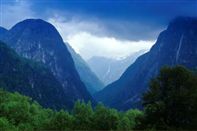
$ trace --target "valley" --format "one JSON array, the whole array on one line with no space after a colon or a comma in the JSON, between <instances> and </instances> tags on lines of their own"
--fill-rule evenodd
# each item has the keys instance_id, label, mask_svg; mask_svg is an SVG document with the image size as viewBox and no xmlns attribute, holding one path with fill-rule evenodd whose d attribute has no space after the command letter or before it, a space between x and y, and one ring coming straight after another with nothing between
<instances>
[{"instance_id":1,"label":"valley","mask_svg":"<svg viewBox=\"0 0 197 131\"><path fill-rule=\"evenodd\" d=\"M0 0L0 131L20 131L55 130L59 131L78 130L104 130L109 131L149 130L153 131L162 130L197 130L197 19L196 0L189 1L185 0L159 1L112 0L70 0L61 0L57 1L53 0Z\"/></svg>"}]
</instances>

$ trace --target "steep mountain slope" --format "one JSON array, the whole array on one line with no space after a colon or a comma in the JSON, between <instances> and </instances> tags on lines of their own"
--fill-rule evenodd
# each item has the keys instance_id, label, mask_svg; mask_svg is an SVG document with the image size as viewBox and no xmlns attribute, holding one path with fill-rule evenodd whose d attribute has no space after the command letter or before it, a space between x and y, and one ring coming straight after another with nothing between
<instances>
[{"instance_id":1,"label":"steep mountain slope","mask_svg":"<svg viewBox=\"0 0 197 131\"><path fill-rule=\"evenodd\" d=\"M64 108L67 104L68 103L67 98L64 93L61 85L56 79L53 75L46 67L39 63L34 62L30 60L25 59L17 55L18 54L11 49L7 47L4 43L0 42L0 87L12 92L16 91L28 96L32 97L34 101L35 100L38 101L42 106L51 108L56 109Z\"/></svg>"},{"instance_id":2,"label":"steep mountain slope","mask_svg":"<svg viewBox=\"0 0 197 131\"><path fill-rule=\"evenodd\" d=\"M130 65L135 61L137 57L146 52L147 51L144 50L134 53L127 57L123 59L118 60L114 59L107 58L103 57L99 57L97 56L93 57L87 61L87 62L92 70L105 85L105 86L115 81L120 78L120 77L129 66Z\"/></svg>"},{"instance_id":3,"label":"steep mountain slope","mask_svg":"<svg viewBox=\"0 0 197 131\"><path fill-rule=\"evenodd\" d=\"M66 44L69 51L70 52L75 64L75 66L79 74L82 81L83 81L87 88L90 93L93 94L98 91L102 89L104 86L103 84L91 70L89 67L80 55L77 54L67 42Z\"/></svg>"},{"instance_id":4,"label":"steep mountain slope","mask_svg":"<svg viewBox=\"0 0 197 131\"><path fill-rule=\"evenodd\" d=\"M0 40L8 31L8 30L2 27L0 27Z\"/></svg>"},{"instance_id":5,"label":"steep mountain slope","mask_svg":"<svg viewBox=\"0 0 197 131\"><path fill-rule=\"evenodd\" d=\"M78 99L82 99L86 101L90 100L94 101L81 80L75 68L74 63L70 54L60 35L53 25L50 24L42 20L38 19L29 19L21 22L20 22L10 29L8 33L7 32L3 40L19 54L24 57L30 59L40 62L44 63L50 70L57 79L60 82L64 89L64 93L65 93L68 99L72 104L67 106L72 106L73 103Z\"/></svg>"},{"instance_id":6,"label":"steep mountain slope","mask_svg":"<svg viewBox=\"0 0 197 131\"><path fill-rule=\"evenodd\" d=\"M133 107L139 106L140 97L144 91L146 91L148 87L148 83L150 79L156 75L162 66L166 65L170 66L179 65L183 65L191 69L196 68L197 66L197 18L183 17L178 17L171 22L166 30L165 30L160 34L156 43L149 52L139 57L124 73L119 80L111 84L98 93L96 95L97 100L102 101L106 104L110 106L115 107L119 109L127 109Z\"/></svg>"}]
</instances>

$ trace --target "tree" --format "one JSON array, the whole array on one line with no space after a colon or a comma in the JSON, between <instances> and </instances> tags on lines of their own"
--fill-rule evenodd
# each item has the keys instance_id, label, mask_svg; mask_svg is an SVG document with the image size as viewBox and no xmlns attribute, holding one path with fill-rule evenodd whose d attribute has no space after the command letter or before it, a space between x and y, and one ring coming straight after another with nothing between
<instances>
[{"instance_id":1,"label":"tree","mask_svg":"<svg viewBox=\"0 0 197 131\"><path fill-rule=\"evenodd\" d=\"M73 116L68 113L67 111L62 110L58 112L55 112L53 116L50 121L49 120L47 127L46 125L44 129L47 130L62 130L60 131L67 130L71 130L73 127L72 122L73 124Z\"/></svg>"},{"instance_id":2,"label":"tree","mask_svg":"<svg viewBox=\"0 0 197 131\"><path fill-rule=\"evenodd\" d=\"M119 115L117 111L118 110L113 109L109 109L104 106L104 105L100 103L96 106L94 116L94 129L99 130L113 130L117 129L117 127L119 120Z\"/></svg>"},{"instance_id":3,"label":"tree","mask_svg":"<svg viewBox=\"0 0 197 131\"><path fill-rule=\"evenodd\" d=\"M143 116L143 112L137 109L131 109L129 110L125 113L125 115L129 120L129 124L131 129L135 128L136 125L140 123L137 122L140 122L136 119L139 119L137 118Z\"/></svg>"},{"instance_id":4,"label":"tree","mask_svg":"<svg viewBox=\"0 0 197 131\"><path fill-rule=\"evenodd\" d=\"M92 128L93 114L93 110L90 102L87 103L87 105L84 101L80 101L78 100L75 104L73 110L74 119L76 120L74 120L75 128L73 129L78 130L90 130Z\"/></svg>"},{"instance_id":5,"label":"tree","mask_svg":"<svg viewBox=\"0 0 197 131\"><path fill-rule=\"evenodd\" d=\"M12 129L13 128L15 128L19 130L37 130L41 129L41 128L45 122L49 119L48 115L49 111L48 109L44 109L37 103L32 101L29 97L23 96L18 93L10 93L0 89L0 112L1 124L5 127L7 128L7 126Z\"/></svg>"},{"instance_id":6,"label":"tree","mask_svg":"<svg viewBox=\"0 0 197 131\"><path fill-rule=\"evenodd\" d=\"M131 130L131 127L129 118L125 116L123 116L119 121L117 129L120 130Z\"/></svg>"},{"instance_id":7,"label":"tree","mask_svg":"<svg viewBox=\"0 0 197 131\"><path fill-rule=\"evenodd\" d=\"M11 130L16 130L16 127L13 127L15 126L10 123L9 122L6 118L2 117L0 117L0 130L4 131Z\"/></svg>"},{"instance_id":8,"label":"tree","mask_svg":"<svg viewBox=\"0 0 197 131\"><path fill-rule=\"evenodd\" d=\"M162 69L157 77L153 79L150 83L150 88L148 92L144 94L143 101L145 107L144 116L144 118L143 116L141 127L149 128L164 129L197 129L197 76L193 73L191 72L187 69L181 66L176 66L178 67L166 67Z\"/></svg>"}]
</instances>

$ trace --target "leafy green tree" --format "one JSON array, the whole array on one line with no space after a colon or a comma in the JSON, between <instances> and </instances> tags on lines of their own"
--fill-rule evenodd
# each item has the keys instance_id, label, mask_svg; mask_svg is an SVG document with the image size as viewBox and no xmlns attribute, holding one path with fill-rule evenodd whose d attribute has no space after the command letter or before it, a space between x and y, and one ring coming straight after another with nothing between
<instances>
[{"instance_id":1,"label":"leafy green tree","mask_svg":"<svg viewBox=\"0 0 197 131\"><path fill-rule=\"evenodd\" d=\"M60 131L69 130L132 130L136 123L135 118L143 113L137 110L130 110L126 112L118 112L117 110L108 108L101 104L97 105L94 110L93 110L90 102L86 103L83 101L77 101L71 113L63 110L58 111L54 111L50 109L45 109L38 104L38 103L34 101L30 98L19 94L20 93L10 93L6 91L0 89L0 130L21 130L25 131L44 130L62 130Z\"/></svg>"},{"instance_id":2,"label":"leafy green tree","mask_svg":"<svg viewBox=\"0 0 197 131\"><path fill-rule=\"evenodd\" d=\"M48 110L44 109L37 103L32 101L29 97L23 96L18 93L11 93L4 91L0 89L0 117L6 118L6 119L10 124L11 125L15 127L19 130L36 130L41 129L42 126L48 118L49 120Z\"/></svg>"},{"instance_id":3,"label":"leafy green tree","mask_svg":"<svg viewBox=\"0 0 197 131\"><path fill-rule=\"evenodd\" d=\"M138 117L142 117L143 116L143 112L139 110L135 109L132 109L128 110L125 114L125 115L129 120L130 123L129 124L131 129L134 129L136 125L140 124L138 123L139 121L138 122Z\"/></svg>"},{"instance_id":4,"label":"leafy green tree","mask_svg":"<svg viewBox=\"0 0 197 131\"><path fill-rule=\"evenodd\" d=\"M92 128L93 114L93 110L90 102L89 102L86 104L83 100L82 102L78 100L75 104L73 110L74 119L75 119L74 121L75 127L74 129L86 130L90 130Z\"/></svg>"},{"instance_id":5,"label":"leafy green tree","mask_svg":"<svg viewBox=\"0 0 197 131\"><path fill-rule=\"evenodd\" d=\"M119 121L117 129L120 130L131 130L131 127L129 118L127 116L123 116Z\"/></svg>"},{"instance_id":6,"label":"leafy green tree","mask_svg":"<svg viewBox=\"0 0 197 131\"><path fill-rule=\"evenodd\" d=\"M43 128L49 130L63 130L61 131L66 130L71 130L73 127L72 122L73 124L73 116L68 113L68 112L62 110L60 111L55 113L54 115L48 123L47 127Z\"/></svg>"},{"instance_id":7,"label":"leafy green tree","mask_svg":"<svg viewBox=\"0 0 197 131\"><path fill-rule=\"evenodd\" d=\"M29 107L29 102L28 104L29 99L27 97L19 95L20 94L17 93L13 94L9 94L9 97L7 98L5 98L5 102L2 102L0 108L1 111L12 124L17 125L21 123L31 122L29 121L31 121L29 111L28 113Z\"/></svg>"},{"instance_id":8,"label":"leafy green tree","mask_svg":"<svg viewBox=\"0 0 197 131\"><path fill-rule=\"evenodd\" d=\"M197 129L197 76L186 68L179 66L175 67L166 67L162 69L157 77L151 81L150 86L150 90L145 94L143 98L145 108L144 117L140 120L142 121L141 128L158 129Z\"/></svg>"},{"instance_id":9,"label":"leafy green tree","mask_svg":"<svg viewBox=\"0 0 197 131\"><path fill-rule=\"evenodd\" d=\"M9 122L6 118L2 117L0 117L0 130L5 131L17 130L16 129L16 127Z\"/></svg>"},{"instance_id":10,"label":"leafy green tree","mask_svg":"<svg viewBox=\"0 0 197 131\"><path fill-rule=\"evenodd\" d=\"M113 130L117 129L117 127L119 120L119 115L117 111L118 110L113 109L109 109L104 106L104 105L100 103L96 106L94 116L94 129L99 130Z\"/></svg>"}]
</instances>

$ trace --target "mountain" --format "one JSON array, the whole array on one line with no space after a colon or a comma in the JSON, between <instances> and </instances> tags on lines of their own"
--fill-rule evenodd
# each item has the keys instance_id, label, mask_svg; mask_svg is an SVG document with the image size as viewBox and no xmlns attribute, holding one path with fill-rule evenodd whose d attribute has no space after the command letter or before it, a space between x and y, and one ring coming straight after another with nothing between
<instances>
[{"instance_id":1,"label":"mountain","mask_svg":"<svg viewBox=\"0 0 197 131\"><path fill-rule=\"evenodd\" d=\"M120 78L120 77L129 66L130 65L135 61L137 57L146 52L144 51L146 50L141 50L141 51L134 53L129 56L125 58L121 59L118 60L104 57L95 56L89 59L87 62L91 69L105 85L105 86L115 81Z\"/></svg>"},{"instance_id":2,"label":"mountain","mask_svg":"<svg viewBox=\"0 0 197 131\"><path fill-rule=\"evenodd\" d=\"M8 31L8 30L2 27L0 27L0 39L2 39L2 38Z\"/></svg>"},{"instance_id":3,"label":"mountain","mask_svg":"<svg viewBox=\"0 0 197 131\"><path fill-rule=\"evenodd\" d=\"M12 92L16 91L24 95L30 96L34 100L38 101L42 106L49 108L57 109L66 108L65 106L70 102L66 99L68 98L65 94L63 89L61 85L53 75L43 64L31 61L21 57L13 50L8 47L5 43L0 42L0 87Z\"/></svg>"},{"instance_id":4,"label":"mountain","mask_svg":"<svg viewBox=\"0 0 197 131\"><path fill-rule=\"evenodd\" d=\"M88 91L92 94L93 94L98 91L102 89L104 86L103 84L91 70L89 67L80 55L77 54L67 42L66 44L69 51L70 52L75 64L75 66L78 72L81 79L84 83L86 86Z\"/></svg>"},{"instance_id":5,"label":"mountain","mask_svg":"<svg viewBox=\"0 0 197 131\"><path fill-rule=\"evenodd\" d=\"M185 66L191 69L197 68L197 18L185 17L179 17L171 21L167 29L160 33L157 41L154 45L149 52L139 57L124 73L121 78L108 86L101 91L96 94L95 97L97 100L101 101L107 105L117 108L121 110L125 110L131 107L135 108L140 106L140 103L139 103L141 95L148 89L148 83L150 79L156 76L161 67L168 65L168 66L181 65Z\"/></svg>"},{"instance_id":6,"label":"mountain","mask_svg":"<svg viewBox=\"0 0 197 131\"><path fill-rule=\"evenodd\" d=\"M17 24L8 31L4 37L3 40L4 41L19 54L24 57L38 62L42 62L51 71L55 77L61 84L67 97L67 99L71 104L66 106L72 107L74 103L77 99L82 99L86 101L90 101L94 102L94 101L91 96L87 90L85 85L84 84L81 80L75 68L73 60L69 52L60 35L54 26L40 19L27 19Z\"/></svg>"}]
</instances>

